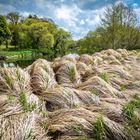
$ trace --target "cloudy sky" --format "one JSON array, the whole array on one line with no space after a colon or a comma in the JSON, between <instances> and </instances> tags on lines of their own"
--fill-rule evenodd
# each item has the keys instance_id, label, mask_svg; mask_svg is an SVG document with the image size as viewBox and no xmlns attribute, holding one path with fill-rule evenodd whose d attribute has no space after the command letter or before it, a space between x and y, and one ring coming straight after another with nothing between
<instances>
[{"instance_id":1,"label":"cloudy sky","mask_svg":"<svg viewBox=\"0 0 140 140\"><path fill-rule=\"evenodd\" d=\"M21 13L22 15L27 16L30 14L35 14L42 17L48 17L52 19L58 25L71 33L74 39L78 39L86 35L89 30L93 30L98 26L100 22L100 18L103 14L106 6L110 5L113 2L120 2L117 0L0 0L0 14L5 14L12 11L17 11ZM123 2L129 6L133 7L139 19L140 19L140 0L123 0Z\"/></svg>"}]
</instances>

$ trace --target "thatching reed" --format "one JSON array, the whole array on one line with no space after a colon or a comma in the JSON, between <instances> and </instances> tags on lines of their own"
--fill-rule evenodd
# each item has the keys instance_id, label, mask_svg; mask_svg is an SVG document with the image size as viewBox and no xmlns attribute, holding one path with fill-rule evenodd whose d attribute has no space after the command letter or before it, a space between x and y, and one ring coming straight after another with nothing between
<instances>
[{"instance_id":1,"label":"thatching reed","mask_svg":"<svg viewBox=\"0 0 140 140\"><path fill-rule=\"evenodd\" d=\"M86 55L86 54L79 56L74 54L64 56L55 59L54 62L48 62L47 60L39 59L34 62L34 63L23 70L20 68L0 68L0 139L3 140L75 140L88 140L92 139L103 140L134 140L140 139L139 131L140 129L140 59L134 51L130 52L130 51L120 49L116 50L109 49L104 51L98 52L92 55Z\"/></svg>"},{"instance_id":2,"label":"thatching reed","mask_svg":"<svg viewBox=\"0 0 140 140\"><path fill-rule=\"evenodd\" d=\"M76 65L74 63L70 63L70 62L68 63L63 65L57 70L56 75L56 79L59 85L60 84L64 86L75 86L75 84L77 84L81 82L80 75L77 70Z\"/></svg>"},{"instance_id":3,"label":"thatching reed","mask_svg":"<svg viewBox=\"0 0 140 140\"><path fill-rule=\"evenodd\" d=\"M65 88L63 87L58 87L60 88L56 88L48 90L42 94L42 96L46 102L46 106L47 110L52 111L57 110L61 108L76 108L80 106L96 104L99 104L99 97L95 95L88 91L82 91L66 87Z\"/></svg>"},{"instance_id":4,"label":"thatching reed","mask_svg":"<svg viewBox=\"0 0 140 140\"><path fill-rule=\"evenodd\" d=\"M28 73L24 72L21 68L0 68L0 92L7 95L13 95L17 96L20 92L21 91L23 91L29 94L31 93L30 81L30 77Z\"/></svg>"},{"instance_id":5,"label":"thatching reed","mask_svg":"<svg viewBox=\"0 0 140 140\"><path fill-rule=\"evenodd\" d=\"M94 124L98 123L97 120L101 117L99 113L96 112L96 113L90 111L83 108L79 108L77 109L73 109L65 110L67 109L59 110L49 114L50 122L48 129L48 135L52 137L52 139L58 139L60 140L68 138L66 139L70 140L74 138L73 137L76 139L80 139L84 138L87 139L91 139L96 138L97 132L92 128L94 128ZM100 120L103 126L104 127L100 126L103 130L99 130L99 131L103 131L103 139L111 139L124 140L128 140L129 138L128 134L127 133L123 127L119 124L114 122L107 118L103 116L102 117L103 120Z\"/></svg>"},{"instance_id":6,"label":"thatching reed","mask_svg":"<svg viewBox=\"0 0 140 140\"><path fill-rule=\"evenodd\" d=\"M0 139L3 140L22 140L27 139L25 140L41 139L39 138L43 136L43 129L37 130L35 129L39 129L36 127L40 127L38 121L39 116L37 114L38 110L40 110L41 106L41 101L40 103L38 97L33 94L32 95L32 90L30 84L30 75L26 72L19 68L0 68L0 98L1 96L0 103Z\"/></svg>"},{"instance_id":7,"label":"thatching reed","mask_svg":"<svg viewBox=\"0 0 140 140\"><path fill-rule=\"evenodd\" d=\"M51 65L50 62L49 62L45 60L39 59L33 63L30 67L29 70L28 70L31 76L31 82L33 90L34 93L39 95L43 92L50 88L54 88L52 87L57 86L56 80L55 79L55 75L52 68L51 69Z\"/></svg>"},{"instance_id":8,"label":"thatching reed","mask_svg":"<svg viewBox=\"0 0 140 140\"><path fill-rule=\"evenodd\" d=\"M98 95L102 97L124 97L124 95L120 92L111 86L103 79L97 76L95 76L86 81L81 84L80 84L76 87L81 90L88 90L92 92L93 94Z\"/></svg>"}]
</instances>

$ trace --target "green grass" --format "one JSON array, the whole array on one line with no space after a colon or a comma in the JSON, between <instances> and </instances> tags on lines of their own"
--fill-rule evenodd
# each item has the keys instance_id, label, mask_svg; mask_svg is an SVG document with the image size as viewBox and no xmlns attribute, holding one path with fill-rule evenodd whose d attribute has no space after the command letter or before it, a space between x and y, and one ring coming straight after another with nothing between
<instances>
[{"instance_id":1,"label":"green grass","mask_svg":"<svg viewBox=\"0 0 140 140\"><path fill-rule=\"evenodd\" d=\"M123 114L127 119L131 120L132 118L133 116L134 118L134 111L138 108L140 108L140 99L138 95L139 94L135 94L132 96L132 100L127 103L123 106Z\"/></svg>"},{"instance_id":2,"label":"green grass","mask_svg":"<svg viewBox=\"0 0 140 140\"><path fill-rule=\"evenodd\" d=\"M98 96L99 94L99 92L95 89L91 89L90 92L94 95Z\"/></svg>"},{"instance_id":3,"label":"green grass","mask_svg":"<svg viewBox=\"0 0 140 140\"><path fill-rule=\"evenodd\" d=\"M69 73L70 79L73 83L76 79L76 72L74 68L75 67L73 67L69 69Z\"/></svg>"},{"instance_id":4,"label":"green grass","mask_svg":"<svg viewBox=\"0 0 140 140\"><path fill-rule=\"evenodd\" d=\"M98 118L97 119L95 123L93 123L93 135L95 140L103 140L105 135L104 121L103 120L102 116Z\"/></svg>"},{"instance_id":5,"label":"green grass","mask_svg":"<svg viewBox=\"0 0 140 140\"><path fill-rule=\"evenodd\" d=\"M49 125L47 124L49 123L43 123L42 126L45 130L47 130Z\"/></svg>"},{"instance_id":6,"label":"green grass","mask_svg":"<svg viewBox=\"0 0 140 140\"><path fill-rule=\"evenodd\" d=\"M5 73L4 78L9 87L12 88L13 82L12 78L7 74L6 75Z\"/></svg>"},{"instance_id":7,"label":"green grass","mask_svg":"<svg viewBox=\"0 0 140 140\"><path fill-rule=\"evenodd\" d=\"M81 125L73 125L72 128L77 134L81 134L82 133L82 129L83 129Z\"/></svg>"},{"instance_id":8,"label":"green grass","mask_svg":"<svg viewBox=\"0 0 140 140\"><path fill-rule=\"evenodd\" d=\"M89 63L89 64L94 65L94 61L90 60Z\"/></svg>"},{"instance_id":9,"label":"green grass","mask_svg":"<svg viewBox=\"0 0 140 140\"><path fill-rule=\"evenodd\" d=\"M134 112L136 109L140 109L140 99L138 95L139 94L134 94L132 97L131 101L130 101L123 106L123 115L126 119L127 117L128 122L127 127L131 127L128 129L131 129L132 132L134 128L135 131L136 130L140 129L140 122L136 115L135 116Z\"/></svg>"},{"instance_id":10,"label":"green grass","mask_svg":"<svg viewBox=\"0 0 140 140\"><path fill-rule=\"evenodd\" d=\"M26 93L23 91L21 91L19 95L19 101L22 107L25 112L30 111L34 111L32 110L36 109L37 105L36 107L36 103L31 103L31 104L27 102L27 100Z\"/></svg>"},{"instance_id":11,"label":"green grass","mask_svg":"<svg viewBox=\"0 0 140 140\"><path fill-rule=\"evenodd\" d=\"M31 55L33 51L31 50L13 50L11 51L0 51L0 55L5 56L9 58L14 58L21 57L30 56Z\"/></svg>"},{"instance_id":12,"label":"green grass","mask_svg":"<svg viewBox=\"0 0 140 140\"><path fill-rule=\"evenodd\" d=\"M0 49L3 49L1 50L6 49L7 49L6 46L7 45L2 44L1 46L0 44ZM16 47L15 46L9 45L8 44L8 49L12 49Z\"/></svg>"},{"instance_id":13,"label":"green grass","mask_svg":"<svg viewBox=\"0 0 140 140\"><path fill-rule=\"evenodd\" d=\"M108 82L109 76L108 78L108 73L107 72L103 72L99 74L99 77L103 79L104 81Z\"/></svg>"},{"instance_id":14,"label":"green grass","mask_svg":"<svg viewBox=\"0 0 140 140\"><path fill-rule=\"evenodd\" d=\"M121 91L125 91L127 89L127 85L121 85L120 88Z\"/></svg>"},{"instance_id":15,"label":"green grass","mask_svg":"<svg viewBox=\"0 0 140 140\"><path fill-rule=\"evenodd\" d=\"M136 49L135 51L139 53L140 51L140 49Z\"/></svg>"},{"instance_id":16,"label":"green grass","mask_svg":"<svg viewBox=\"0 0 140 140\"><path fill-rule=\"evenodd\" d=\"M36 49L24 49L16 48L13 46L9 45L7 50L5 47L5 45L1 45L0 48L0 54L1 56L5 56L9 59L26 58L32 57L32 54L36 54L40 53L40 50Z\"/></svg>"},{"instance_id":17,"label":"green grass","mask_svg":"<svg viewBox=\"0 0 140 140\"><path fill-rule=\"evenodd\" d=\"M10 103L12 103L15 99L15 97L11 95L8 95L7 97L7 101Z\"/></svg>"},{"instance_id":18,"label":"green grass","mask_svg":"<svg viewBox=\"0 0 140 140\"><path fill-rule=\"evenodd\" d=\"M21 91L19 95L19 100L22 107L24 111L28 111L29 110L29 106L27 100L26 95L24 91Z\"/></svg>"}]
</instances>

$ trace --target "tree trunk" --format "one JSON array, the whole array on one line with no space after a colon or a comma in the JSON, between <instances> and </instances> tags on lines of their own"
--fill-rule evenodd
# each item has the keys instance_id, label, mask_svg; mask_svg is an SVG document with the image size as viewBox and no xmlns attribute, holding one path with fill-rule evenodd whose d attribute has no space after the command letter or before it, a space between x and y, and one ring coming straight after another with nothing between
<instances>
[{"instance_id":1,"label":"tree trunk","mask_svg":"<svg viewBox=\"0 0 140 140\"><path fill-rule=\"evenodd\" d=\"M56 42L53 47L54 54L54 58L58 55L56 54L56 52L57 54L56 49L59 43L59 41L56 41Z\"/></svg>"},{"instance_id":2,"label":"tree trunk","mask_svg":"<svg viewBox=\"0 0 140 140\"><path fill-rule=\"evenodd\" d=\"M8 49L8 40L6 38L6 49Z\"/></svg>"}]
</instances>

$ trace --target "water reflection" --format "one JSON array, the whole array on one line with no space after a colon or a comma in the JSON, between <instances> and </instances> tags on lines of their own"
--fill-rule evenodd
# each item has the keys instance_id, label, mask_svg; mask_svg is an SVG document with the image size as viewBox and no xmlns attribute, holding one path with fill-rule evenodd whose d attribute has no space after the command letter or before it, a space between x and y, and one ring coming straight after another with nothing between
<instances>
[{"instance_id":1,"label":"water reflection","mask_svg":"<svg viewBox=\"0 0 140 140\"><path fill-rule=\"evenodd\" d=\"M35 60L18 60L14 61L13 62L11 61L0 61L0 66L3 67L13 67L18 66L22 68L24 68L32 64Z\"/></svg>"}]
</instances>

